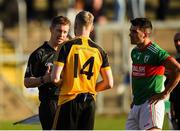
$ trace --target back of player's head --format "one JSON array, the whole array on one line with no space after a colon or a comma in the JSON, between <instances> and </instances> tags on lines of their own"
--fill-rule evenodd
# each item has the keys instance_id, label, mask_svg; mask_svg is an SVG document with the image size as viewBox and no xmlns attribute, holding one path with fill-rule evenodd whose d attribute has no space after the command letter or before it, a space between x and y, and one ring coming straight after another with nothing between
<instances>
[{"instance_id":1,"label":"back of player's head","mask_svg":"<svg viewBox=\"0 0 180 131\"><path fill-rule=\"evenodd\" d=\"M71 23L70 21L67 17L63 16L57 16L53 18L51 22L51 27L54 27L59 24L62 25L69 25L70 27Z\"/></svg>"},{"instance_id":2,"label":"back of player's head","mask_svg":"<svg viewBox=\"0 0 180 131\"><path fill-rule=\"evenodd\" d=\"M86 27L93 24L94 18L94 17L90 12L86 11L83 11L79 12L76 16L75 20L75 24L82 25L82 26L86 26Z\"/></svg>"}]
</instances>

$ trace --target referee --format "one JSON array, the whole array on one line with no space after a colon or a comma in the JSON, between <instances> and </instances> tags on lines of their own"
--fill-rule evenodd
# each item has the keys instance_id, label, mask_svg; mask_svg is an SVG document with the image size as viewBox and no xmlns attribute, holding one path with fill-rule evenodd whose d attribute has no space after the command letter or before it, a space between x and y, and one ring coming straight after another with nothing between
<instances>
[{"instance_id":1,"label":"referee","mask_svg":"<svg viewBox=\"0 0 180 131\"><path fill-rule=\"evenodd\" d=\"M60 44L62 44L67 38L70 26L70 22L68 18L63 16L57 16L52 19L52 20L50 28L50 34L51 32L50 40L45 42L30 55L28 62L27 68L25 74L24 80L24 84L27 88L31 88L38 87L39 91L39 98L40 102L39 111L39 116L41 124L43 130L50 130L52 127L54 117L57 107L57 102L58 98L59 90L56 85L51 82L50 81L50 73L52 69L51 68L53 64L53 61L57 59L57 52Z\"/></svg>"}]
</instances>

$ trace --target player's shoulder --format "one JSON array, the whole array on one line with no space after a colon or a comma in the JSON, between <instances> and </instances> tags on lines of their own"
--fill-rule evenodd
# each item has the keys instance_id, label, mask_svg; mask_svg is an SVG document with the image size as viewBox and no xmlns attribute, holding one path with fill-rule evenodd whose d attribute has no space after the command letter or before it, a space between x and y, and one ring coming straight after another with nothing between
<instances>
[{"instance_id":1,"label":"player's shoulder","mask_svg":"<svg viewBox=\"0 0 180 131\"><path fill-rule=\"evenodd\" d=\"M72 39L65 41L61 44L60 50L62 50L68 52L70 51L72 46L79 44L79 45L82 44L80 40L81 39L76 38L72 38Z\"/></svg>"},{"instance_id":2,"label":"player's shoulder","mask_svg":"<svg viewBox=\"0 0 180 131\"><path fill-rule=\"evenodd\" d=\"M80 44L78 45L82 44L81 39L77 38L73 38L71 39L66 41L62 43L62 47L64 47L68 48L72 46L72 45L76 45Z\"/></svg>"},{"instance_id":3,"label":"player's shoulder","mask_svg":"<svg viewBox=\"0 0 180 131\"><path fill-rule=\"evenodd\" d=\"M153 42L149 45L151 46L148 46L149 48L159 50L163 50L157 43Z\"/></svg>"},{"instance_id":4,"label":"player's shoulder","mask_svg":"<svg viewBox=\"0 0 180 131\"><path fill-rule=\"evenodd\" d=\"M157 54L161 52L165 52L165 50L160 47L157 43L153 42L146 48L154 54Z\"/></svg>"},{"instance_id":5,"label":"player's shoulder","mask_svg":"<svg viewBox=\"0 0 180 131\"><path fill-rule=\"evenodd\" d=\"M156 53L161 54L165 54L169 56L170 56L169 52L166 50L160 47L157 43L153 42L153 44L152 44L156 52Z\"/></svg>"},{"instance_id":6,"label":"player's shoulder","mask_svg":"<svg viewBox=\"0 0 180 131\"><path fill-rule=\"evenodd\" d=\"M88 43L90 47L95 48L96 48L101 52L105 52L105 49L100 45L95 42L91 39L88 39Z\"/></svg>"},{"instance_id":7,"label":"player's shoulder","mask_svg":"<svg viewBox=\"0 0 180 131\"><path fill-rule=\"evenodd\" d=\"M43 51L44 53L47 47L47 42L45 42L36 49L32 52L30 56L32 57L35 56L39 56L43 55Z\"/></svg>"}]
</instances>

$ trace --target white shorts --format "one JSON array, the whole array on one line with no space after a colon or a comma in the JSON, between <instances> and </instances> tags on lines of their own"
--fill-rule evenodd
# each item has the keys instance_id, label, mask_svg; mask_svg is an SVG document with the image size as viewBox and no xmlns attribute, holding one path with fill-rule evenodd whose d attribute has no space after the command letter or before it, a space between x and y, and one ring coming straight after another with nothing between
<instances>
[{"instance_id":1,"label":"white shorts","mask_svg":"<svg viewBox=\"0 0 180 131\"><path fill-rule=\"evenodd\" d=\"M150 105L147 100L145 103L144 103L140 105L134 105L129 114L128 117L126 124L126 130L146 130L155 127L161 129L162 129L164 119L165 109L164 100L160 100L157 104L152 104Z\"/></svg>"}]
</instances>

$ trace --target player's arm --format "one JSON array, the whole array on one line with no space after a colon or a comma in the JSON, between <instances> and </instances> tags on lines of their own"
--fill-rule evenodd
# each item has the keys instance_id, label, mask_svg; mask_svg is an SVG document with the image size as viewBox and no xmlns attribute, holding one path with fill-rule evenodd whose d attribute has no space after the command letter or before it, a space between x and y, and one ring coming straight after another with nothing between
<instances>
[{"instance_id":1,"label":"player's arm","mask_svg":"<svg viewBox=\"0 0 180 131\"><path fill-rule=\"evenodd\" d=\"M170 71L168 82L166 86L164 91L162 93L158 94L155 95L151 97L149 101L151 102L149 103L155 103L153 102L157 103L158 100L165 99L171 92L176 86L179 82L180 78L180 65L173 57L169 57L171 58L166 59L164 63L165 68Z\"/></svg>"},{"instance_id":2,"label":"player's arm","mask_svg":"<svg viewBox=\"0 0 180 131\"><path fill-rule=\"evenodd\" d=\"M49 65L48 67L45 74L41 76L35 77L38 73L39 68L41 68L40 64L37 62L40 61L40 58L39 58L32 56L31 56L28 62L28 65L26 71L24 80L24 84L26 88L32 88L37 87L43 84L50 82L51 79L50 74L51 67Z\"/></svg>"},{"instance_id":3,"label":"player's arm","mask_svg":"<svg viewBox=\"0 0 180 131\"><path fill-rule=\"evenodd\" d=\"M43 80L42 81L43 77L42 78L40 77L26 77L28 78L24 78L24 84L26 88L31 88L40 86L40 85L44 83L42 82Z\"/></svg>"},{"instance_id":4,"label":"player's arm","mask_svg":"<svg viewBox=\"0 0 180 131\"><path fill-rule=\"evenodd\" d=\"M47 83L51 81L51 77L50 73L46 74L44 76L36 77L25 77L24 80L24 84L26 88L32 88L37 87L43 84Z\"/></svg>"},{"instance_id":5,"label":"player's arm","mask_svg":"<svg viewBox=\"0 0 180 131\"><path fill-rule=\"evenodd\" d=\"M59 62L55 61L54 64L51 75L51 81L58 86L61 85L62 81L60 77L62 71L64 66L65 65Z\"/></svg>"},{"instance_id":6,"label":"player's arm","mask_svg":"<svg viewBox=\"0 0 180 131\"><path fill-rule=\"evenodd\" d=\"M31 77L33 76L29 77L25 77L24 80L24 84L26 88L30 88L37 87L43 84L47 83L51 81L51 77L49 69L50 70L49 68L46 72L46 74L42 76L38 77Z\"/></svg>"},{"instance_id":7,"label":"player's arm","mask_svg":"<svg viewBox=\"0 0 180 131\"><path fill-rule=\"evenodd\" d=\"M171 92L176 86L179 82L180 78L180 64L172 57L168 59L164 62L166 63L164 64L166 69L170 70L169 79L169 80L164 91L162 92L165 94L170 94Z\"/></svg>"},{"instance_id":8,"label":"player's arm","mask_svg":"<svg viewBox=\"0 0 180 131\"><path fill-rule=\"evenodd\" d=\"M102 79L101 81L97 83L95 89L97 92L112 88L113 88L113 77L112 72L110 68L106 69L105 68L101 68L100 72Z\"/></svg>"},{"instance_id":9,"label":"player's arm","mask_svg":"<svg viewBox=\"0 0 180 131\"><path fill-rule=\"evenodd\" d=\"M39 69L39 62L41 57L40 56L38 53L34 53L36 54L31 54L29 58L28 63L25 74L24 79L24 84L26 88L32 88L37 87L41 85L43 80L41 77L36 77L38 73L36 72L38 72L37 69Z\"/></svg>"}]
</instances>

